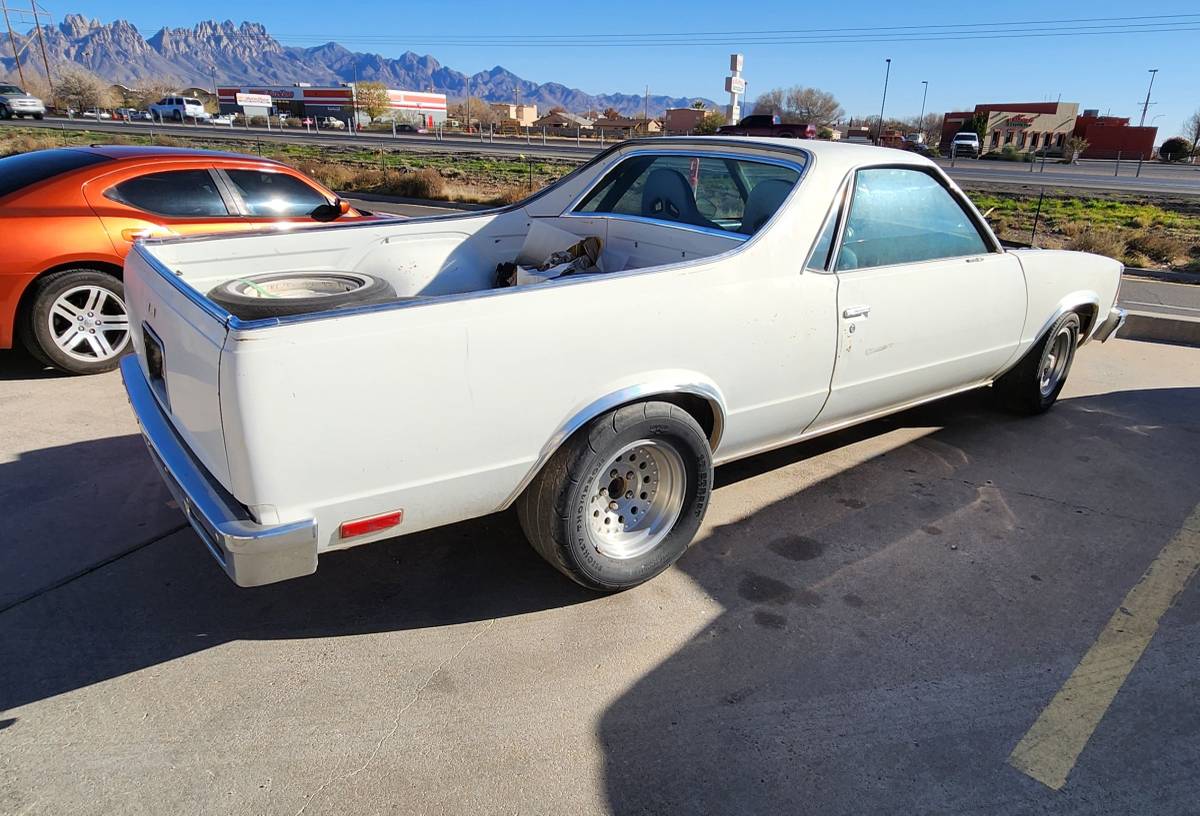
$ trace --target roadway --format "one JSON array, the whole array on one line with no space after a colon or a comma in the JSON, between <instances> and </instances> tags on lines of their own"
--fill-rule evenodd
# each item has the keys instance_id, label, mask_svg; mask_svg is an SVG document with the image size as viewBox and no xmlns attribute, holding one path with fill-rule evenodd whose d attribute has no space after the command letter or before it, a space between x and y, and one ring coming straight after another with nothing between
<instances>
[{"instance_id":1,"label":"roadway","mask_svg":"<svg viewBox=\"0 0 1200 816\"><path fill-rule=\"evenodd\" d=\"M251 138L265 142L299 142L329 146L394 146L417 152L459 152L505 156L529 155L583 162L601 150L599 143L550 137L543 144L541 137L497 137L493 140L481 140L477 137L449 135L441 139L426 134L407 134L394 137L386 133L365 133L313 132L257 128L139 122L99 122L88 120L47 119L42 121L16 120L0 123L12 126L83 130L111 133L153 132L175 136L243 140ZM1033 166L1027 164L959 159L951 166L949 160L937 160L959 184L997 184L1176 195L1200 195L1200 166L1166 165L1155 162L1144 162L1139 169L1137 162L1085 161L1075 165L1050 164Z\"/></svg>"}]
</instances>

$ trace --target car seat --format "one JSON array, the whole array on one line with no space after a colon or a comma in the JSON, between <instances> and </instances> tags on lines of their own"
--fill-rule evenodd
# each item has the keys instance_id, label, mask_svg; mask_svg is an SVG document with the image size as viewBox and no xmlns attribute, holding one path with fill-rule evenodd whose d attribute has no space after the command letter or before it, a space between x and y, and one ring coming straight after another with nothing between
<instances>
[{"instance_id":1,"label":"car seat","mask_svg":"<svg viewBox=\"0 0 1200 816\"><path fill-rule=\"evenodd\" d=\"M748 195L739 232L748 235L754 234L764 223L770 219L783 203L793 187L792 183L779 179L767 179L758 183Z\"/></svg>"},{"instance_id":2,"label":"car seat","mask_svg":"<svg viewBox=\"0 0 1200 816\"><path fill-rule=\"evenodd\" d=\"M650 173L643 188L641 216L658 220L671 221L716 229L721 228L703 216L699 210L690 184L684 175L676 170L668 168L657 168Z\"/></svg>"}]
</instances>

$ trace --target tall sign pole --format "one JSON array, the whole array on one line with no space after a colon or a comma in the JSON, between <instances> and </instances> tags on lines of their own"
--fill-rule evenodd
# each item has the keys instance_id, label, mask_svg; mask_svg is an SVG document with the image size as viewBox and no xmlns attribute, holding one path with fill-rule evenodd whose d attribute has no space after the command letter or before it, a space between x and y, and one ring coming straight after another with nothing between
<instances>
[{"instance_id":1,"label":"tall sign pole","mask_svg":"<svg viewBox=\"0 0 1200 816\"><path fill-rule=\"evenodd\" d=\"M725 89L730 95L730 100L727 110L727 124L736 125L741 119L741 99L746 87L746 83L742 75L744 60L743 54L730 54L730 75L725 80Z\"/></svg>"},{"instance_id":2,"label":"tall sign pole","mask_svg":"<svg viewBox=\"0 0 1200 816\"><path fill-rule=\"evenodd\" d=\"M876 138L876 145L882 144L882 133L884 121L884 111L886 103L886 97L888 85L888 81L890 77L890 68L891 58L887 58L886 63L885 80L881 102L881 109L878 128Z\"/></svg>"}]
</instances>

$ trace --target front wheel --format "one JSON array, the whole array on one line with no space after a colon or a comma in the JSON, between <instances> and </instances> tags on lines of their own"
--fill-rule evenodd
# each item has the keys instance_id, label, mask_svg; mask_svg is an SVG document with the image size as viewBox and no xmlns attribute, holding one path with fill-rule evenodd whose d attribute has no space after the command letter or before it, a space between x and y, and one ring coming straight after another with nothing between
<instances>
[{"instance_id":1,"label":"front wheel","mask_svg":"<svg viewBox=\"0 0 1200 816\"><path fill-rule=\"evenodd\" d=\"M44 114L39 113L35 113L32 117L36 120L43 120L44 118Z\"/></svg>"},{"instance_id":2,"label":"front wheel","mask_svg":"<svg viewBox=\"0 0 1200 816\"><path fill-rule=\"evenodd\" d=\"M44 363L71 374L90 374L104 372L116 367L119 357L130 348L129 320L121 280L98 270L72 269L49 274L33 283L28 309L18 327L23 343L32 355Z\"/></svg>"},{"instance_id":3,"label":"front wheel","mask_svg":"<svg viewBox=\"0 0 1200 816\"><path fill-rule=\"evenodd\" d=\"M0 119L6 120L11 119L13 115L10 110L7 106L0 105Z\"/></svg>"},{"instance_id":4,"label":"front wheel","mask_svg":"<svg viewBox=\"0 0 1200 816\"><path fill-rule=\"evenodd\" d=\"M713 468L708 439L694 418L678 406L656 401L629 405L603 415L562 445L522 495L517 508L523 530L536 551L553 566L578 583L593 590L611 592L635 587L665 570L683 555L700 526L709 500Z\"/></svg>"},{"instance_id":5,"label":"front wheel","mask_svg":"<svg viewBox=\"0 0 1200 816\"><path fill-rule=\"evenodd\" d=\"M1013 412L1028 415L1043 413L1053 405L1064 386L1073 361L1080 331L1080 318L1075 312L1069 312L1057 320L1050 329L1026 354L1016 366L998 379L994 387L1003 406Z\"/></svg>"}]
</instances>

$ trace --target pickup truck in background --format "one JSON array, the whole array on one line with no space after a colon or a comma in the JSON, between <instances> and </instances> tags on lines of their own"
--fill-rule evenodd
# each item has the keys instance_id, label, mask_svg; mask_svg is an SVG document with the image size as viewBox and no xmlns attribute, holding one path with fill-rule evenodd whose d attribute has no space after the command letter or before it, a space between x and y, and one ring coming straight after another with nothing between
<instances>
[{"instance_id":1,"label":"pickup truck in background","mask_svg":"<svg viewBox=\"0 0 1200 816\"><path fill-rule=\"evenodd\" d=\"M815 139L817 135L817 129L813 124L797 123L783 123L778 115L768 115L764 114L744 117L737 125L730 125L719 127L715 134L722 136L759 136L789 138L806 138Z\"/></svg>"},{"instance_id":2,"label":"pickup truck in background","mask_svg":"<svg viewBox=\"0 0 1200 816\"><path fill-rule=\"evenodd\" d=\"M960 131L954 135L950 147L950 155L959 157L968 156L974 158L978 158L981 154L981 145L979 135L973 131Z\"/></svg>"}]
</instances>

